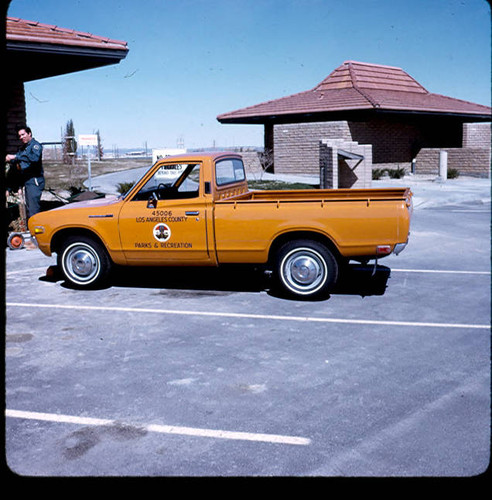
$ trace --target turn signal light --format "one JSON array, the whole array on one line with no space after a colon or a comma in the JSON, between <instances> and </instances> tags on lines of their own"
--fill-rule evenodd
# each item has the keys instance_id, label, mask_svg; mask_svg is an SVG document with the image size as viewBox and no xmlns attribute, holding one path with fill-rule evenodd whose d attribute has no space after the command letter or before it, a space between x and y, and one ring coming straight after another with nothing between
<instances>
[{"instance_id":1,"label":"turn signal light","mask_svg":"<svg viewBox=\"0 0 492 500\"><path fill-rule=\"evenodd\" d=\"M376 254L379 255L389 255L391 252L391 246L389 245L378 245L376 249Z\"/></svg>"},{"instance_id":2,"label":"turn signal light","mask_svg":"<svg viewBox=\"0 0 492 500\"><path fill-rule=\"evenodd\" d=\"M34 235L39 234L43 234L45 230L44 226L35 226L34 229Z\"/></svg>"}]
</instances>

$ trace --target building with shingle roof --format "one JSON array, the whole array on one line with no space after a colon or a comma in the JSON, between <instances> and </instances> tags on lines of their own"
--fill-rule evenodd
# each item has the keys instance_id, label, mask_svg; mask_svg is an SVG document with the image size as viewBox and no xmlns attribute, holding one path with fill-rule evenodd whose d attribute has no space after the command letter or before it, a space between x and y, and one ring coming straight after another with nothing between
<instances>
[{"instance_id":1,"label":"building with shingle roof","mask_svg":"<svg viewBox=\"0 0 492 500\"><path fill-rule=\"evenodd\" d=\"M14 150L19 145L15 130L16 124L26 123L26 116L24 90L24 83L31 81L119 63L128 54L128 47L126 42L61 27L13 17L6 17L6 23L5 66L8 72L8 76L6 80L7 126L7 147Z\"/></svg>"},{"instance_id":2,"label":"building with shingle roof","mask_svg":"<svg viewBox=\"0 0 492 500\"><path fill-rule=\"evenodd\" d=\"M433 169L423 160L419 163L419 154L428 149L461 150L457 156L450 150L450 162L459 157L460 165L455 166L462 171L474 175L490 175L490 134L491 108L486 106L430 92L401 68L353 61L346 61L321 82L310 90L222 114L217 117L218 121L225 124L262 124L265 129L265 149L273 152L274 172L312 173L319 168L317 150L322 139L336 139L372 145L372 163L374 168L398 168L413 169L425 173ZM488 150L480 153L479 157L471 150L468 155L462 150L469 147Z\"/></svg>"}]
</instances>

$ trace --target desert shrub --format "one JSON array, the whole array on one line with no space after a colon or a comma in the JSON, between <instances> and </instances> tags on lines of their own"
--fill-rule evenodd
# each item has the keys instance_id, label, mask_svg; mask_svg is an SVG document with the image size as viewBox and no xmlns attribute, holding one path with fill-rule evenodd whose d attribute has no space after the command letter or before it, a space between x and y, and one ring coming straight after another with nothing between
<instances>
[{"instance_id":1,"label":"desert shrub","mask_svg":"<svg viewBox=\"0 0 492 500\"><path fill-rule=\"evenodd\" d=\"M457 168L449 168L447 172L447 178L450 179L454 179L458 178L460 174Z\"/></svg>"},{"instance_id":2,"label":"desert shrub","mask_svg":"<svg viewBox=\"0 0 492 500\"><path fill-rule=\"evenodd\" d=\"M387 174L390 178L395 179L399 179L404 177L405 175L405 169L402 167L400 167L396 169L391 169L387 168L385 169L381 168L377 168L372 170L372 179L374 180L378 180L382 178L383 176Z\"/></svg>"},{"instance_id":3,"label":"desert shrub","mask_svg":"<svg viewBox=\"0 0 492 500\"><path fill-rule=\"evenodd\" d=\"M372 179L374 180L378 180L382 178L380 177L383 177L386 171L385 169L384 169L377 168L372 170Z\"/></svg>"},{"instance_id":4,"label":"desert shrub","mask_svg":"<svg viewBox=\"0 0 492 500\"><path fill-rule=\"evenodd\" d=\"M390 178L395 179L399 179L404 177L405 175L405 169L401 167L400 167L396 169L387 169L388 174Z\"/></svg>"},{"instance_id":5,"label":"desert shrub","mask_svg":"<svg viewBox=\"0 0 492 500\"><path fill-rule=\"evenodd\" d=\"M135 182L122 182L117 184L117 189L118 193L123 194L130 190L133 187L134 183Z\"/></svg>"}]
</instances>

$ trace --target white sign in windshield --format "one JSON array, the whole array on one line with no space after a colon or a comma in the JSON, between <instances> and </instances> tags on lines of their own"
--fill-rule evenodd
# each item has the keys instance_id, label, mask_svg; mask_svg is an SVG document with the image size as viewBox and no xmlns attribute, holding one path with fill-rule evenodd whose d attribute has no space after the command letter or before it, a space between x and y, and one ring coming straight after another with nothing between
<instances>
[{"instance_id":1,"label":"white sign in windshield","mask_svg":"<svg viewBox=\"0 0 492 500\"><path fill-rule=\"evenodd\" d=\"M160 179L175 179L180 176L187 165L183 164L179 164L175 165L164 165L159 168L155 174L155 178Z\"/></svg>"}]
</instances>

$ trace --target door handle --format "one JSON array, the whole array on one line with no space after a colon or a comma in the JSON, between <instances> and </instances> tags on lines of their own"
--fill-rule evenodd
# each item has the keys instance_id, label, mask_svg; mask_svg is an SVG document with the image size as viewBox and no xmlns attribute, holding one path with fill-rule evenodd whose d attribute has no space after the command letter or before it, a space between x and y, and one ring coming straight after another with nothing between
<instances>
[{"instance_id":1,"label":"door handle","mask_svg":"<svg viewBox=\"0 0 492 500\"><path fill-rule=\"evenodd\" d=\"M199 211L186 211L185 214L187 216L197 216L199 215Z\"/></svg>"}]
</instances>

